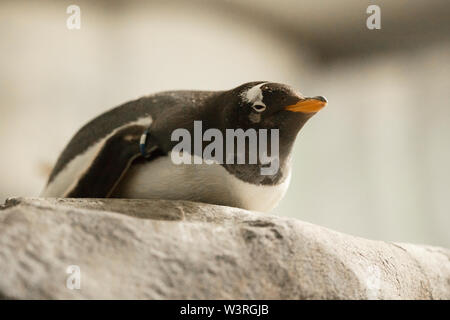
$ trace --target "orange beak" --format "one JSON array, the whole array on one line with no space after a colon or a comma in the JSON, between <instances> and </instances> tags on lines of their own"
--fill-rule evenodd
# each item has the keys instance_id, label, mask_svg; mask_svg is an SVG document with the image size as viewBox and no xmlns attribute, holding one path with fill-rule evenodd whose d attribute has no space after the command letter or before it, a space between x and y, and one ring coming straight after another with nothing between
<instances>
[{"instance_id":1,"label":"orange beak","mask_svg":"<svg viewBox=\"0 0 450 320\"><path fill-rule=\"evenodd\" d=\"M290 105L284 108L285 110L294 112L313 113L317 112L326 106L327 102L326 98L321 96L317 96L315 97L311 97L305 98L293 105Z\"/></svg>"}]
</instances>

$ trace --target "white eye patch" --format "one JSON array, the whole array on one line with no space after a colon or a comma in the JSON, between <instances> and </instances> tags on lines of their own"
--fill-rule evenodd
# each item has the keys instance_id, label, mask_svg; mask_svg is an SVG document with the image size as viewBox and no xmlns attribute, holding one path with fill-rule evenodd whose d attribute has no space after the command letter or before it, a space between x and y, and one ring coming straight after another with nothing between
<instances>
[{"instance_id":1,"label":"white eye patch","mask_svg":"<svg viewBox=\"0 0 450 320\"><path fill-rule=\"evenodd\" d=\"M265 105L262 100L263 100L263 93L261 89L262 86L268 82L264 82L262 83L254 86L243 93L243 100L248 103L252 103L254 105L258 104L261 105L265 106Z\"/></svg>"},{"instance_id":2,"label":"white eye patch","mask_svg":"<svg viewBox=\"0 0 450 320\"><path fill-rule=\"evenodd\" d=\"M242 97L245 102L253 104L251 106L251 107L255 112L250 113L249 116L249 120L253 123L259 123L261 120L261 112L263 112L266 108L266 106L262 100L263 100L263 93L261 87L268 82L264 82L262 83L254 86L249 89L245 92L246 91L243 92Z\"/></svg>"}]
</instances>

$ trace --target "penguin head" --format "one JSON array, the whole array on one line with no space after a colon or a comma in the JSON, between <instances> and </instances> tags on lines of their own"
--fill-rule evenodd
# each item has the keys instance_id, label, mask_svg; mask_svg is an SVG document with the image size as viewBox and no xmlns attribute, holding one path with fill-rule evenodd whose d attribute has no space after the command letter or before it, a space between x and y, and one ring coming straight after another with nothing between
<instances>
[{"instance_id":1,"label":"penguin head","mask_svg":"<svg viewBox=\"0 0 450 320\"><path fill-rule=\"evenodd\" d=\"M229 107L234 110L228 110L233 114L228 125L244 129L254 128L255 129L279 129L279 138L280 154L286 156L290 153L294 142L298 133L307 121L327 104L327 99L321 96L308 97L303 95L290 86L284 84L260 81L256 82L247 83L232 90L235 102Z\"/></svg>"},{"instance_id":2,"label":"penguin head","mask_svg":"<svg viewBox=\"0 0 450 320\"><path fill-rule=\"evenodd\" d=\"M226 117L228 127L250 128L261 129L280 129L280 133L295 137L298 132L306 122L309 119L327 104L327 100L323 96L306 97L288 85L277 83L259 81L247 83L236 88L230 91L228 97L229 105L225 108L225 112L231 116Z\"/></svg>"},{"instance_id":3,"label":"penguin head","mask_svg":"<svg viewBox=\"0 0 450 320\"><path fill-rule=\"evenodd\" d=\"M270 177L264 175L258 176L257 172L249 170L252 180L260 182L268 180L277 182L283 175L283 170L277 170L289 162L290 154L298 132L309 119L327 104L327 100L322 96L306 97L291 87L283 84L268 82L250 82L229 91L223 92L216 101L214 111L217 113L221 112L222 116L213 118L220 119L222 128L230 128L247 130L252 129L258 130L266 129L267 137L270 133L271 138L265 141L270 145L270 152L272 159L268 162L262 159L260 163L270 163L270 168L277 168L270 172ZM246 170L237 169L241 174ZM279 140L272 140L272 136Z\"/></svg>"}]
</instances>

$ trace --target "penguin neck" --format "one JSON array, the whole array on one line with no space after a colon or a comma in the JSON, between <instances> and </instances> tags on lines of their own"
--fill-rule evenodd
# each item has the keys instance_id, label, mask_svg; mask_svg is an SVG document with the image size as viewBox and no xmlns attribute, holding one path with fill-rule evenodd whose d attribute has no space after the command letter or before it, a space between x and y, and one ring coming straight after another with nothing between
<instances>
[{"instance_id":1,"label":"penguin neck","mask_svg":"<svg viewBox=\"0 0 450 320\"><path fill-rule=\"evenodd\" d=\"M280 158L290 158L290 157L294 144L299 133L308 120L312 117L312 114L297 114L299 115L293 114L295 115L287 115L292 117L286 120L284 125L280 126L279 131L280 154Z\"/></svg>"}]
</instances>

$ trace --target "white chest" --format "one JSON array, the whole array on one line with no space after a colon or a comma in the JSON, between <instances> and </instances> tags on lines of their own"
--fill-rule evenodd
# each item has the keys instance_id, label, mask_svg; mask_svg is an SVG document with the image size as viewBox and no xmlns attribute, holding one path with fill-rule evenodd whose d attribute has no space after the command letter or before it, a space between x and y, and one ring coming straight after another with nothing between
<instances>
[{"instance_id":1,"label":"white chest","mask_svg":"<svg viewBox=\"0 0 450 320\"><path fill-rule=\"evenodd\" d=\"M290 180L290 171L287 178L280 184L273 186L250 184L235 177L219 164L186 164L174 165L169 156L163 156L144 164L133 165L118 186L114 193L114 197L131 198L153 198L197 201L239 207L256 211L267 212L273 209L283 197L288 187Z\"/></svg>"}]
</instances>

